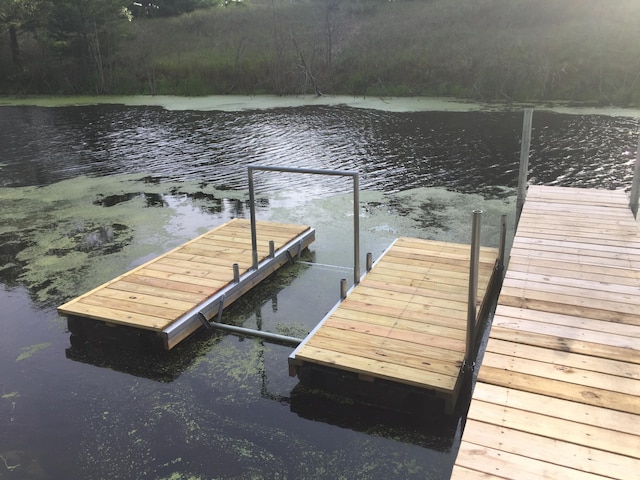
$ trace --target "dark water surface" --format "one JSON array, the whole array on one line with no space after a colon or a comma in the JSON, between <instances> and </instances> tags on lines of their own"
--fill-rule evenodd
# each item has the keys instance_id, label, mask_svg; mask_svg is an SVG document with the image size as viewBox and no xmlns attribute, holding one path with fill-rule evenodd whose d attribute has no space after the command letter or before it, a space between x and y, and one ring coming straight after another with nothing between
<instances>
[{"instance_id":1,"label":"dark water surface","mask_svg":"<svg viewBox=\"0 0 640 480\"><path fill-rule=\"evenodd\" d=\"M0 114L0 479L403 479L448 478L461 435L462 413L449 418L434 410L417 420L301 388L286 370L291 348L228 335L199 333L166 354L145 354L96 345L71 345L65 322L54 307L229 219L248 216L246 165L255 164L353 170L361 172L361 251L378 254L400 235L468 242L471 209L484 209L483 245L497 245L497 218L506 213L513 224L522 112L402 112L322 106L235 111L172 111L150 106L97 105L72 107L4 106ZM317 265L300 264L284 269L225 312L224 321L304 337L338 300L338 279L349 276L351 258L350 182L330 177L256 173L259 218L314 225L318 238L304 258ZM638 118L536 111L534 118L530 176L531 183L624 189L630 184L639 130Z\"/></svg>"}]
</instances>

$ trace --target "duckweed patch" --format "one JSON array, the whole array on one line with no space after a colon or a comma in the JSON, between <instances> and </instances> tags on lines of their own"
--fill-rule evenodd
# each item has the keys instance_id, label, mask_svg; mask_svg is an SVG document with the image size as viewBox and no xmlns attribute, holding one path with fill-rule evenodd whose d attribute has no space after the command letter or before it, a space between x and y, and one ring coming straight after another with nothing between
<instances>
[{"instance_id":1,"label":"duckweed patch","mask_svg":"<svg viewBox=\"0 0 640 480\"><path fill-rule=\"evenodd\" d=\"M275 326L276 333L287 336L298 338L304 338L309 334L309 329L304 325L300 323L288 323L278 322Z\"/></svg>"},{"instance_id":2,"label":"duckweed patch","mask_svg":"<svg viewBox=\"0 0 640 480\"><path fill-rule=\"evenodd\" d=\"M22 348L22 353L16 358L16 362L19 362L31 357L40 351L45 349L51 346L51 343L47 342L48 343L42 343Z\"/></svg>"},{"instance_id":3,"label":"duckweed patch","mask_svg":"<svg viewBox=\"0 0 640 480\"><path fill-rule=\"evenodd\" d=\"M0 280L9 285L21 284L28 288L34 301L44 304L56 304L78 295L128 270L135 259L161 254L170 247L188 240L200 233L200 226L212 228L221 221L220 216L226 207L223 201L218 199L215 187L206 187L207 191L198 190L196 182L186 183L153 181L138 174L97 178L79 177L42 187L0 188L0 200L3 206L0 216ZM200 203L199 219L194 222L194 209L185 207L193 202ZM171 245L167 246L167 231L170 227ZM212 213L218 214L218 218L211 218ZM179 219L188 215L189 221Z\"/></svg>"}]
</instances>

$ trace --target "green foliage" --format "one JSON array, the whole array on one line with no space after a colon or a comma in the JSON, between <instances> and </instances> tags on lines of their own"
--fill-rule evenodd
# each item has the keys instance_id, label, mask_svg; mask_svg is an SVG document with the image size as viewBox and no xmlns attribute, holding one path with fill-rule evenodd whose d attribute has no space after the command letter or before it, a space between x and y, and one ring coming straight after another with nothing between
<instances>
[{"instance_id":1,"label":"green foliage","mask_svg":"<svg viewBox=\"0 0 640 480\"><path fill-rule=\"evenodd\" d=\"M155 17L166 17L175 16L194 11L194 10L212 7L224 2L224 0L219 1L217 0L155 0L151 1L131 2L127 7L132 13L134 17L138 18Z\"/></svg>"},{"instance_id":2,"label":"green foliage","mask_svg":"<svg viewBox=\"0 0 640 480\"><path fill-rule=\"evenodd\" d=\"M237 93L312 94L316 92L361 95L442 95L491 100L583 100L620 104L640 102L640 11L635 0L563 0L394 0L255 0L240 2L245 8L223 8L224 0L165 0L154 3L177 16L128 19L122 12L123 3L116 0L87 0L81 3L62 0L48 14L48 30L22 27L20 68L13 65L8 44L0 43L0 67L9 74L0 80L1 90L40 93L136 93L194 95ZM19 4L22 0L0 0L0 6Z\"/></svg>"}]
</instances>

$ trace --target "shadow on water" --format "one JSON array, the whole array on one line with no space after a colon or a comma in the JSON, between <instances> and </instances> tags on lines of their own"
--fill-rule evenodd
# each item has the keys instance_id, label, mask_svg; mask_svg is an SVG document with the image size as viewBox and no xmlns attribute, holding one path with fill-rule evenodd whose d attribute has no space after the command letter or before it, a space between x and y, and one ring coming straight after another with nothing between
<instances>
[{"instance_id":1,"label":"shadow on water","mask_svg":"<svg viewBox=\"0 0 640 480\"><path fill-rule=\"evenodd\" d=\"M428 400L424 397L403 402L403 408L399 409L373 404L362 399L358 400L348 395L332 394L321 388L312 388L299 384L291 392L290 405L291 411L301 417L310 420L349 429L354 431L383 437L444 453L451 452L460 423L461 412L451 415L445 415L442 404L435 399Z\"/></svg>"}]
</instances>

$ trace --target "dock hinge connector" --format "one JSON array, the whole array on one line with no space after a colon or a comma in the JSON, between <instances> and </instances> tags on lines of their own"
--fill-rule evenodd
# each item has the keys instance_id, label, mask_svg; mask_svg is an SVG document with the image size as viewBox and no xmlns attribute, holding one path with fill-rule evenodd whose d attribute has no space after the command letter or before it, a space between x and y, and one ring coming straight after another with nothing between
<instances>
[{"instance_id":1,"label":"dock hinge connector","mask_svg":"<svg viewBox=\"0 0 640 480\"><path fill-rule=\"evenodd\" d=\"M468 362L464 360L461 366L461 370L460 370L463 375L469 372L473 373L475 370L476 366L476 362Z\"/></svg>"}]
</instances>

